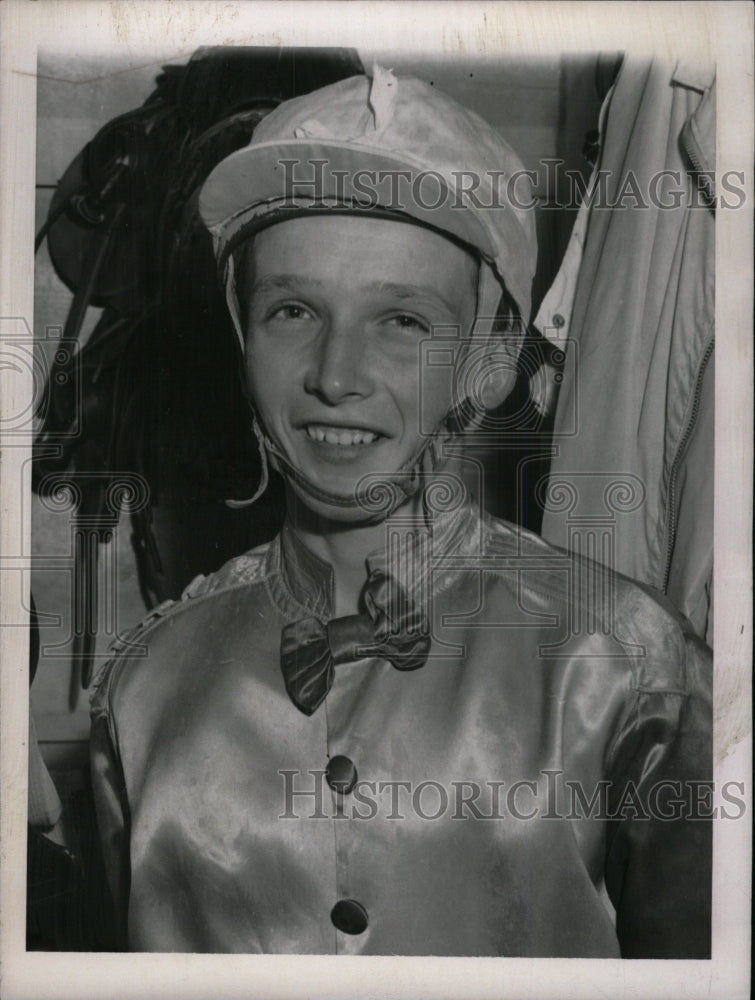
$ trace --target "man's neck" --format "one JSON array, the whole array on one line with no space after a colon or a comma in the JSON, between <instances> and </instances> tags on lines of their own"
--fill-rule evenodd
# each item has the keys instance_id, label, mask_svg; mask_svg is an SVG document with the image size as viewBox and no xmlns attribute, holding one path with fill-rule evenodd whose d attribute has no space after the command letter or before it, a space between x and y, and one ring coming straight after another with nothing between
<instances>
[{"instance_id":1,"label":"man's neck","mask_svg":"<svg viewBox=\"0 0 755 1000\"><path fill-rule=\"evenodd\" d=\"M317 556L331 565L334 577L334 617L357 613L359 609L359 597L367 577L367 557L372 553L385 547L389 520L367 525L326 519L312 513L289 489L287 493L287 524L305 546ZM417 517L421 518L419 499L415 497L401 508L401 523L408 521L409 505L417 507ZM418 520L412 516L411 522Z\"/></svg>"}]
</instances>

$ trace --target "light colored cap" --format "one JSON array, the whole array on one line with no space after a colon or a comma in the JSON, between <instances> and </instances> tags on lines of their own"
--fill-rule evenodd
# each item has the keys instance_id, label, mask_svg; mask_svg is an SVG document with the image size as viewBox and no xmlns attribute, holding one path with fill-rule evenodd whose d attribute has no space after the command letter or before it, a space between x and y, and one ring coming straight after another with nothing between
<instances>
[{"instance_id":1,"label":"light colored cap","mask_svg":"<svg viewBox=\"0 0 755 1000\"><path fill-rule=\"evenodd\" d=\"M485 120L428 84L413 78L398 77L375 65L372 78L358 75L281 104L260 122L249 145L222 160L207 178L199 198L200 215L213 236L216 256L226 278L232 280L232 251L258 229L289 216L317 211L369 210L385 217L408 217L474 247L500 280L516 304L525 323L529 320L537 247L528 176L515 152Z\"/></svg>"}]
</instances>

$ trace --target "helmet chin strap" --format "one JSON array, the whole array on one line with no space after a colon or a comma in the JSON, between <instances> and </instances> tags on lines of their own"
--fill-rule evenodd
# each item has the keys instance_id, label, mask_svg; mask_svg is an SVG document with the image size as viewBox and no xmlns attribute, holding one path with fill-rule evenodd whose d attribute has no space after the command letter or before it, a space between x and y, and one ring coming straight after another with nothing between
<instances>
[{"instance_id":1,"label":"helmet chin strap","mask_svg":"<svg viewBox=\"0 0 755 1000\"><path fill-rule=\"evenodd\" d=\"M363 515L355 523L369 524L381 522L422 490L444 459L443 446L452 440L457 422L455 410L448 414L432 434L428 436L417 451L394 473L377 473L364 477L370 481L350 494L336 493L316 484L291 462L283 451L264 430L254 409L253 427L258 443L262 468L260 483L252 498L245 500L227 500L225 504L235 509L243 508L252 504L264 493L269 481L268 463L303 494L322 505L333 509L335 517L346 512L359 512Z\"/></svg>"}]
</instances>

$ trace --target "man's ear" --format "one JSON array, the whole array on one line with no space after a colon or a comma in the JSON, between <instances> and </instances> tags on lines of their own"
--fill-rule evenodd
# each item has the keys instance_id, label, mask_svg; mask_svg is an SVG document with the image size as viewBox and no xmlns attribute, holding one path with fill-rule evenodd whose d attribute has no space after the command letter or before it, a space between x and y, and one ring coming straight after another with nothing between
<instances>
[{"instance_id":1,"label":"man's ear","mask_svg":"<svg viewBox=\"0 0 755 1000\"><path fill-rule=\"evenodd\" d=\"M513 389L517 378L516 372L500 369L494 369L486 377L480 393L482 405L486 411L494 410L504 402Z\"/></svg>"},{"instance_id":2,"label":"man's ear","mask_svg":"<svg viewBox=\"0 0 755 1000\"><path fill-rule=\"evenodd\" d=\"M514 388L518 375L518 360L521 344L521 337L508 338L496 336L491 338L485 353L485 362L482 368L478 394L479 402L486 411L494 410L504 402Z\"/></svg>"},{"instance_id":3,"label":"man's ear","mask_svg":"<svg viewBox=\"0 0 755 1000\"><path fill-rule=\"evenodd\" d=\"M474 340L468 340L463 343L463 352L457 359L455 368L454 389L457 410L464 413L463 422L467 430L483 425L486 413L499 407L514 388L518 375L518 360L522 340L521 336L505 336L498 333Z\"/></svg>"}]
</instances>

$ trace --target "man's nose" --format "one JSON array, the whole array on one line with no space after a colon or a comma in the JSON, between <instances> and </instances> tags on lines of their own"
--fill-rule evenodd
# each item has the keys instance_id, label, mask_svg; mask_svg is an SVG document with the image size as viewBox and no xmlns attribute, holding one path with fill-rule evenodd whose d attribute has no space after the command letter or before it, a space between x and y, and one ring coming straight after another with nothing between
<instances>
[{"instance_id":1,"label":"man's nose","mask_svg":"<svg viewBox=\"0 0 755 1000\"><path fill-rule=\"evenodd\" d=\"M305 380L306 391L318 396L327 403L334 405L349 397L364 397L370 394L372 384L364 341L355 325L347 322L333 322L321 330L313 347L313 355Z\"/></svg>"}]
</instances>

